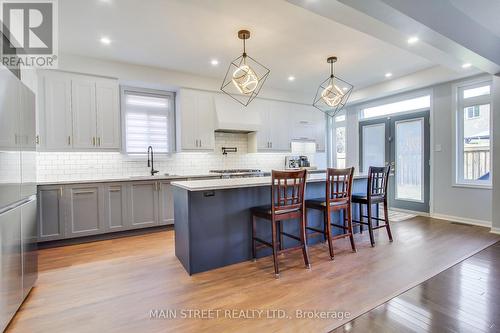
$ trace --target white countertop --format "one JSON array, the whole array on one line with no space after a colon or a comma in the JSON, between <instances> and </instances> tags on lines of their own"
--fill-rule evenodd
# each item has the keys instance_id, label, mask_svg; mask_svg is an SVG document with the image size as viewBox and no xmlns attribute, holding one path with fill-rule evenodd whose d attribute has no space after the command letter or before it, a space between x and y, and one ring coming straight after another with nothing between
<instances>
[{"instance_id":1,"label":"white countertop","mask_svg":"<svg viewBox=\"0 0 500 333\"><path fill-rule=\"evenodd\" d=\"M218 179L201 180L183 181L176 181L172 182L172 185L191 191L198 191L215 190L239 188L247 187L270 186L271 184L271 177L253 177L249 178L240 178ZM325 174L309 174L306 182L320 182L326 180ZM367 178L367 175L355 175L353 179L362 179Z\"/></svg>"},{"instance_id":2,"label":"white countertop","mask_svg":"<svg viewBox=\"0 0 500 333\"><path fill-rule=\"evenodd\" d=\"M37 185L43 186L44 185L62 185L79 184L100 183L117 182L140 181L168 180L175 180L189 178L201 178L210 177L215 178L220 177L220 175L208 174L195 174L193 175L166 175L144 176L128 176L113 177L93 179L72 179L52 181L45 181L37 182Z\"/></svg>"}]
</instances>

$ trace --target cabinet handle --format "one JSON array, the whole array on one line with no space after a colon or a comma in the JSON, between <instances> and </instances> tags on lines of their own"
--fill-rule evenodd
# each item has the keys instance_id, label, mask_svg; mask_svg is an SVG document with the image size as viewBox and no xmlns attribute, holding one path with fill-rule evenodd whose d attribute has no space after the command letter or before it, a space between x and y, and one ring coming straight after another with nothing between
<instances>
[{"instance_id":1,"label":"cabinet handle","mask_svg":"<svg viewBox=\"0 0 500 333\"><path fill-rule=\"evenodd\" d=\"M92 145L95 146L96 145L96 141L94 136L92 139Z\"/></svg>"},{"instance_id":2,"label":"cabinet handle","mask_svg":"<svg viewBox=\"0 0 500 333\"><path fill-rule=\"evenodd\" d=\"M35 140L36 144L40 144L40 136L38 135L37 134Z\"/></svg>"},{"instance_id":3,"label":"cabinet handle","mask_svg":"<svg viewBox=\"0 0 500 333\"><path fill-rule=\"evenodd\" d=\"M200 147L202 147L202 142L200 138L199 143L200 141Z\"/></svg>"},{"instance_id":4,"label":"cabinet handle","mask_svg":"<svg viewBox=\"0 0 500 333\"><path fill-rule=\"evenodd\" d=\"M160 192L162 188L162 183L160 183L162 182L158 183L159 189Z\"/></svg>"},{"instance_id":5,"label":"cabinet handle","mask_svg":"<svg viewBox=\"0 0 500 333\"><path fill-rule=\"evenodd\" d=\"M94 194L95 192L90 190L88 191L77 191L76 193L76 191L73 193L77 195L82 194Z\"/></svg>"},{"instance_id":6,"label":"cabinet handle","mask_svg":"<svg viewBox=\"0 0 500 333\"><path fill-rule=\"evenodd\" d=\"M60 197L62 197L63 193L63 189L61 186L59 190Z\"/></svg>"},{"instance_id":7,"label":"cabinet handle","mask_svg":"<svg viewBox=\"0 0 500 333\"><path fill-rule=\"evenodd\" d=\"M101 146L101 139L99 136L97 139L98 144L96 145Z\"/></svg>"},{"instance_id":8,"label":"cabinet handle","mask_svg":"<svg viewBox=\"0 0 500 333\"><path fill-rule=\"evenodd\" d=\"M71 136L68 136L68 145L71 145Z\"/></svg>"},{"instance_id":9,"label":"cabinet handle","mask_svg":"<svg viewBox=\"0 0 500 333\"><path fill-rule=\"evenodd\" d=\"M119 188L110 188L109 191L112 192L119 192L122 190Z\"/></svg>"}]
</instances>

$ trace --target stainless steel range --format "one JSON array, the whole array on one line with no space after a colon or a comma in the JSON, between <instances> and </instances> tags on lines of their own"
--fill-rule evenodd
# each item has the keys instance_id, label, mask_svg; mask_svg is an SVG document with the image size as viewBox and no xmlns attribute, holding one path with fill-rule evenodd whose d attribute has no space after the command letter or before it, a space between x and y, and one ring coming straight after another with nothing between
<instances>
[{"instance_id":1,"label":"stainless steel range","mask_svg":"<svg viewBox=\"0 0 500 333\"><path fill-rule=\"evenodd\" d=\"M216 174L220 174L221 178L225 179L230 178L240 178L257 177L261 177L266 176L266 173L258 169L227 169L223 170L210 170L210 173Z\"/></svg>"}]
</instances>

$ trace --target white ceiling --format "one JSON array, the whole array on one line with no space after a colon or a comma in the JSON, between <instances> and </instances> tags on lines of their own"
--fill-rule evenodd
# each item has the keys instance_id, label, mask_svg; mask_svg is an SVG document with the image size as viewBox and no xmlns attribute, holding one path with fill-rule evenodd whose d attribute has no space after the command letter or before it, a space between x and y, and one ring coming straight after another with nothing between
<instances>
[{"instance_id":1,"label":"white ceiling","mask_svg":"<svg viewBox=\"0 0 500 333\"><path fill-rule=\"evenodd\" d=\"M450 0L451 4L468 16L475 20L479 24L493 33L500 38L500 0Z\"/></svg>"},{"instance_id":2,"label":"white ceiling","mask_svg":"<svg viewBox=\"0 0 500 333\"><path fill-rule=\"evenodd\" d=\"M400 48L281 0L84 0L59 0L59 18L60 52L172 69L222 79L230 61L240 55L242 46L235 33L243 27L251 31L252 37L247 44L247 53L272 70L266 85L287 90L314 91L320 82L328 76L329 68L325 58L331 55L339 56L337 74L359 88L388 80L383 75L390 71L394 78L432 67L434 63ZM113 42L106 47L99 42L100 36L108 36ZM210 62L214 57L220 61L219 67L211 67ZM287 80L289 74L297 77L293 83Z\"/></svg>"}]
</instances>

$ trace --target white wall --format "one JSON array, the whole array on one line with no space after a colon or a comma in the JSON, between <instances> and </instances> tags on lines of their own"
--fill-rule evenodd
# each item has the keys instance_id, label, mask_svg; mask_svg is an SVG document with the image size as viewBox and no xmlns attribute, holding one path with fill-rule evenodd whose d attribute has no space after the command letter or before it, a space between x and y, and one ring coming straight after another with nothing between
<instances>
[{"instance_id":1,"label":"white wall","mask_svg":"<svg viewBox=\"0 0 500 333\"><path fill-rule=\"evenodd\" d=\"M453 85L456 81L441 84L428 88L432 95L431 130L431 139L433 143L431 150L432 157L431 174L431 213L434 217L451 219L463 222L491 226L492 216L492 189L469 188L453 186L453 151L454 147L453 140L454 135L453 120ZM347 157L346 165L359 168L359 146L358 113L361 105L354 105L347 108ZM437 144L441 146L441 151L434 151Z\"/></svg>"}]
</instances>

